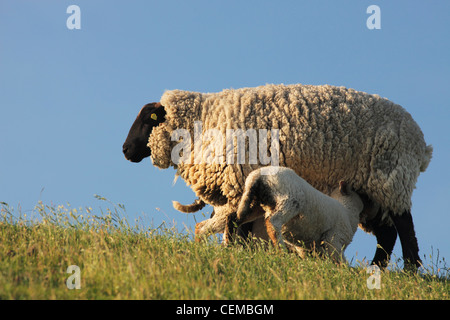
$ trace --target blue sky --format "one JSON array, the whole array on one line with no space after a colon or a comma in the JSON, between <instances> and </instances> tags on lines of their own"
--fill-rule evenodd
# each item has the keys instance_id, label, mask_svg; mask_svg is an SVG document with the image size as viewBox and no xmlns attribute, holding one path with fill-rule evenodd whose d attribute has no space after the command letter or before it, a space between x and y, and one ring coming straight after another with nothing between
<instances>
[{"instance_id":1,"label":"blue sky","mask_svg":"<svg viewBox=\"0 0 450 320\"><path fill-rule=\"evenodd\" d=\"M164 221L192 227L203 218L202 214L184 215L172 209L172 200L190 204L196 197L180 178L173 186L174 169L160 170L153 167L149 158L136 165L125 160L120 148L140 108L148 102L157 101L166 89L180 89L207 92L272 83L291 83L340 85L383 96L401 105L409 111L423 130L426 141L434 146L434 155L428 170L420 176L413 197L413 215L422 258L439 249L440 256L450 259L450 243L448 233L450 218L447 201L450 195L449 101L447 96L450 86L450 23L448 17L450 2L446 1L230 1L41 1L2 0L0 4L0 200L29 213L40 199L47 204L69 204L73 207L105 208L106 204L95 199L93 194L99 194L116 203L125 204L130 222L139 217L157 226ZM346 254L349 259L372 259L376 245L375 237L359 230ZM370 30L366 27L367 7L374 4L381 8L381 30ZM66 25L68 5L79 5L81 12L81 30L69 30ZM398 240L393 254L401 258L401 247Z\"/></svg>"}]
</instances>

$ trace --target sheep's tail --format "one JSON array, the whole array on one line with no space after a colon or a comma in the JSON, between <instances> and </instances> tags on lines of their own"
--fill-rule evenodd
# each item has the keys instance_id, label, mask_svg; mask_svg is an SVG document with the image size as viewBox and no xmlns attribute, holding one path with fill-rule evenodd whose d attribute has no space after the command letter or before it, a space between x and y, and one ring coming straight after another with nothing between
<instances>
[{"instance_id":1,"label":"sheep's tail","mask_svg":"<svg viewBox=\"0 0 450 320\"><path fill-rule=\"evenodd\" d=\"M432 145L428 145L427 147L426 145L424 156L423 154L422 162L420 167L420 171L423 172L426 170L431 160L432 156L433 149Z\"/></svg>"},{"instance_id":2,"label":"sheep's tail","mask_svg":"<svg viewBox=\"0 0 450 320\"><path fill-rule=\"evenodd\" d=\"M237 212L237 216L238 224L244 223L251 219L251 215L252 211L251 209L251 205L258 193L258 189L260 189L260 185L264 182L261 181L261 175L259 171L249 175L246 181L244 191L239 204Z\"/></svg>"},{"instance_id":3,"label":"sheep's tail","mask_svg":"<svg viewBox=\"0 0 450 320\"><path fill-rule=\"evenodd\" d=\"M200 199L196 199L192 204L188 205L183 205L181 204L177 201L173 201L173 207L177 210L184 213L191 213L196 212L202 209L207 204Z\"/></svg>"}]
</instances>

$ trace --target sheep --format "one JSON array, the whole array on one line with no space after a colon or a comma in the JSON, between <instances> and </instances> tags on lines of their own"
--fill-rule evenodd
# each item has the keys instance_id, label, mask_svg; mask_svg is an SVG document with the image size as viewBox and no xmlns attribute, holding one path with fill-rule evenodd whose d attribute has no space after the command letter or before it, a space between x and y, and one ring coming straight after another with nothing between
<instances>
[{"instance_id":1,"label":"sheep","mask_svg":"<svg viewBox=\"0 0 450 320\"><path fill-rule=\"evenodd\" d=\"M144 106L132 126L123 147L125 158L138 163L149 153L154 165L160 168L174 167L180 175L202 201L215 207L221 207L220 213L202 224L200 233L210 233L223 232L228 215L236 211L241 197L246 177L254 170L268 164L291 168L315 188L328 195L341 179L347 181L361 197L365 204L365 211L373 211L379 207L374 216L361 222L361 228L376 235L378 245L372 263L382 267L387 264L398 234L401 241L405 263L418 267L421 262L411 214L411 197L419 174L426 170L432 155L432 146L426 144L421 130L410 114L400 106L384 98L351 89L326 85L318 86L296 84L292 85L268 85L252 88L230 89L215 93L204 93L176 90L167 90L158 102ZM273 148L275 139L270 134L270 149L268 143L258 151L268 151L276 161L251 163L246 155L246 163L211 162L196 162L195 153L185 155L179 147L183 143L195 144L195 122L202 123L202 134L213 128L225 136L227 129L256 130L263 129L278 130L279 149ZM174 147L183 154L182 161L176 163L171 159ZM180 130L191 134L181 141L179 136ZM202 152L211 146L207 143L200 143ZM228 160L229 149L223 146ZM148 144L143 142L148 138Z\"/></svg>"},{"instance_id":2,"label":"sheep","mask_svg":"<svg viewBox=\"0 0 450 320\"><path fill-rule=\"evenodd\" d=\"M324 194L313 187L295 173L292 169L284 167L280 168L268 167L269 170L273 170L274 174L261 174L261 168L257 169L250 173L246 180L243 194L235 216L235 221L228 222L229 232L233 234L233 223L240 225L247 223L264 216L267 233L275 246L286 247L284 237L289 238L289 246L300 241L308 250L319 249L336 261L345 261L344 251L351 241L359 223L359 217L364 205L359 196L347 186L346 182L340 180L339 187L332 192L331 197Z\"/></svg>"}]
</instances>

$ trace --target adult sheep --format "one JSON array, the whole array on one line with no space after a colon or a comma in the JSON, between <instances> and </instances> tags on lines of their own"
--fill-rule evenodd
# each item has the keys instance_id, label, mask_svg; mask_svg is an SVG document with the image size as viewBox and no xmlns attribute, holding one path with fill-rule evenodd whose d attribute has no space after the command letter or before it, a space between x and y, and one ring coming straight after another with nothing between
<instances>
[{"instance_id":1,"label":"adult sheep","mask_svg":"<svg viewBox=\"0 0 450 320\"><path fill-rule=\"evenodd\" d=\"M219 210L223 216L236 212L247 176L255 169L268 163L206 163L194 158L195 152L187 155L184 162L176 163L172 160L172 149L181 142L171 140L172 133L177 133L175 138L179 138L180 130L190 133L190 144L195 145L196 123L202 124L202 134L209 129L216 129L225 136L227 129L241 130L254 129L279 130L279 165L291 168L315 188L328 195L341 179L347 181L365 201L365 211L379 207L372 216L368 214L362 224L364 230L375 234L378 244L372 263L385 266L393 249L398 233L401 241L405 263L419 266L421 261L411 213L411 196L420 172L425 171L431 159L432 147L426 145L422 132L409 113L400 106L384 98L342 87L298 85L269 85L253 88L231 89L216 93L204 93L175 90L165 92L158 103L150 104L143 107L131 128L122 149L127 159L137 162L150 155L154 165L160 168L175 167L180 175L203 202L210 204ZM225 220L214 226L225 227ZM200 148L207 149L209 144L205 143ZM226 156L229 150L224 146Z\"/></svg>"}]
</instances>

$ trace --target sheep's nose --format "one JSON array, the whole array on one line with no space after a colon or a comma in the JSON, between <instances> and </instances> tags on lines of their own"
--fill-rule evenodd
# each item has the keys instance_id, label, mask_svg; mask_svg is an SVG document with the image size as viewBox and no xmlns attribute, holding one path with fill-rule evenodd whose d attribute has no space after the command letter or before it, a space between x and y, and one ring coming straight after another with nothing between
<instances>
[{"instance_id":1,"label":"sheep's nose","mask_svg":"<svg viewBox=\"0 0 450 320\"><path fill-rule=\"evenodd\" d=\"M124 144L123 147L123 153L126 154L128 150L128 145Z\"/></svg>"}]
</instances>

